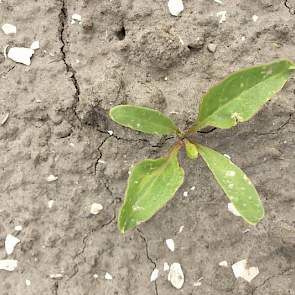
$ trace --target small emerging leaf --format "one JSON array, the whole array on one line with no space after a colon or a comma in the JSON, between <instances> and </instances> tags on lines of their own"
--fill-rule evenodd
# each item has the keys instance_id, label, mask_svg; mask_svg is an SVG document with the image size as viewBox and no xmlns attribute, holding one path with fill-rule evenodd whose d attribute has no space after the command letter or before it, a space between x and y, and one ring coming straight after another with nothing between
<instances>
[{"instance_id":1,"label":"small emerging leaf","mask_svg":"<svg viewBox=\"0 0 295 295\"><path fill-rule=\"evenodd\" d=\"M135 130L150 134L157 134L161 135L174 134L179 132L179 131L174 122L162 113L158 111L149 108L129 105L121 105L113 107L110 111L110 118L117 123Z\"/></svg>"},{"instance_id":2,"label":"small emerging leaf","mask_svg":"<svg viewBox=\"0 0 295 295\"><path fill-rule=\"evenodd\" d=\"M118 227L122 233L137 226L139 224L149 219L171 199L183 182L184 176L184 171L179 165L177 156L178 154L178 150L172 152L168 157L156 159L147 159L140 162L134 167L128 180L128 184L123 205L120 211L118 221Z\"/></svg>"},{"instance_id":3,"label":"small emerging leaf","mask_svg":"<svg viewBox=\"0 0 295 295\"><path fill-rule=\"evenodd\" d=\"M245 175L243 171L231 162L228 158L209 148L198 144L198 149L201 155L207 164L209 168L224 191L244 220L251 224L257 224L264 216L264 209L262 203L256 190L249 178Z\"/></svg>"},{"instance_id":4,"label":"small emerging leaf","mask_svg":"<svg viewBox=\"0 0 295 295\"><path fill-rule=\"evenodd\" d=\"M210 89L206 95L202 99L199 109L198 118L191 128L191 132L199 130L207 126L212 126L222 128L229 128L236 125L239 122L243 122L248 120L257 113L266 102L283 87L289 76L295 69L294 64L287 60L280 60L272 63L245 69L234 73L218 84Z\"/></svg>"},{"instance_id":5,"label":"small emerging leaf","mask_svg":"<svg viewBox=\"0 0 295 295\"><path fill-rule=\"evenodd\" d=\"M197 158L198 156L198 151L197 146L189 141L189 140L186 139L184 140L186 153L187 157L193 160Z\"/></svg>"}]
</instances>

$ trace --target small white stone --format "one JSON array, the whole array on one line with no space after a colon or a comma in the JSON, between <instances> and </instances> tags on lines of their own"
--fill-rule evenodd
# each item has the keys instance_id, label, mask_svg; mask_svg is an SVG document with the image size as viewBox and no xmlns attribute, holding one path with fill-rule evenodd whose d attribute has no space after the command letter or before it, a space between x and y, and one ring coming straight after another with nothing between
<instances>
[{"instance_id":1,"label":"small white stone","mask_svg":"<svg viewBox=\"0 0 295 295\"><path fill-rule=\"evenodd\" d=\"M252 18L253 22L256 22L258 20L258 16L257 15L253 15Z\"/></svg>"},{"instance_id":2,"label":"small white stone","mask_svg":"<svg viewBox=\"0 0 295 295\"><path fill-rule=\"evenodd\" d=\"M180 264L178 263L172 263L172 266L171 264L170 269L168 275L168 280L172 285L174 287L177 289L181 289L184 283L184 275Z\"/></svg>"},{"instance_id":3,"label":"small white stone","mask_svg":"<svg viewBox=\"0 0 295 295\"><path fill-rule=\"evenodd\" d=\"M219 264L219 266L224 267L228 267L228 262L226 261L221 261Z\"/></svg>"},{"instance_id":4,"label":"small white stone","mask_svg":"<svg viewBox=\"0 0 295 295\"><path fill-rule=\"evenodd\" d=\"M165 81L168 81L168 77L166 75L164 78Z\"/></svg>"},{"instance_id":5,"label":"small white stone","mask_svg":"<svg viewBox=\"0 0 295 295\"><path fill-rule=\"evenodd\" d=\"M217 45L213 43L209 43L207 46L208 51L214 53L216 51L217 47Z\"/></svg>"},{"instance_id":6,"label":"small white stone","mask_svg":"<svg viewBox=\"0 0 295 295\"><path fill-rule=\"evenodd\" d=\"M48 208L50 208L51 209L53 205L54 201L55 200L49 200L48 203Z\"/></svg>"},{"instance_id":7,"label":"small white stone","mask_svg":"<svg viewBox=\"0 0 295 295\"><path fill-rule=\"evenodd\" d=\"M30 65L31 63L31 58L35 51L30 48L16 47L14 47L9 49L7 57L18 63L21 63L26 65Z\"/></svg>"},{"instance_id":8,"label":"small white stone","mask_svg":"<svg viewBox=\"0 0 295 295\"><path fill-rule=\"evenodd\" d=\"M103 210L103 206L101 204L97 203L93 203L91 206L90 211L91 214L96 215L102 210Z\"/></svg>"},{"instance_id":9,"label":"small white stone","mask_svg":"<svg viewBox=\"0 0 295 295\"><path fill-rule=\"evenodd\" d=\"M152 282L156 281L159 275L159 271L156 267L152 272L150 277L150 281Z\"/></svg>"},{"instance_id":10,"label":"small white stone","mask_svg":"<svg viewBox=\"0 0 295 295\"><path fill-rule=\"evenodd\" d=\"M178 233L181 233L183 231L184 227L183 225L181 226L180 227Z\"/></svg>"},{"instance_id":11,"label":"small white stone","mask_svg":"<svg viewBox=\"0 0 295 295\"><path fill-rule=\"evenodd\" d=\"M16 225L14 228L15 231L21 231L22 230L22 226L20 225Z\"/></svg>"},{"instance_id":12,"label":"small white stone","mask_svg":"<svg viewBox=\"0 0 295 295\"><path fill-rule=\"evenodd\" d=\"M198 281L193 284L194 287L198 287L202 285L202 282L200 281Z\"/></svg>"},{"instance_id":13,"label":"small white stone","mask_svg":"<svg viewBox=\"0 0 295 295\"><path fill-rule=\"evenodd\" d=\"M20 240L16 237L10 234L9 233L6 237L5 242L5 248L7 255L9 255L13 253L15 247L19 242L20 244Z\"/></svg>"},{"instance_id":14,"label":"small white stone","mask_svg":"<svg viewBox=\"0 0 295 295\"><path fill-rule=\"evenodd\" d=\"M245 41L246 37L244 36L242 36L241 39L243 41Z\"/></svg>"},{"instance_id":15,"label":"small white stone","mask_svg":"<svg viewBox=\"0 0 295 295\"><path fill-rule=\"evenodd\" d=\"M105 161L100 159L99 161L98 159L98 163L105 164L107 163Z\"/></svg>"},{"instance_id":16,"label":"small white stone","mask_svg":"<svg viewBox=\"0 0 295 295\"><path fill-rule=\"evenodd\" d=\"M192 191L194 191L196 187L194 186L193 186L189 189Z\"/></svg>"},{"instance_id":17,"label":"small white stone","mask_svg":"<svg viewBox=\"0 0 295 295\"><path fill-rule=\"evenodd\" d=\"M31 281L27 279L25 281L26 286L30 286L31 285Z\"/></svg>"},{"instance_id":18,"label":"small white stone","mask_svg":"<svg viewBox=\"0 0 295 295\"><path fill-rule=\"evenodd\" d=\"M10 259L6 259L4 260L0 260L0 270L12 271L16 268L18 263L17 260Z\"/></svg>"},{"instance_id":19,"label":"small white stone","mask_svg":"<svg viewBox=\"0 0 295 295\"><path fill-rule=\"evenodd\" d=\"M219 11L221 12L217 12L216 15L218 17L220 17L219 22L220 24L226 21L226 13L228 12L224 11Z\"/></svg>"},{"instance_id":20,"label":"small white stone","mask_svg":"<svg viewBox=\"0 0 295 295\"><path fill-rule=\"evenodd\" d=\"M233 203L228 203L228 211L232 213L234 215L240 217L238 216L242 216L240 214L234 206Z\"/></svg>"},{"instance_id":21,"label":"small white stone","mask_svg":"<svg viewBox=\"0 0 295 295\"><path fill-rule=\"evenodd\" d=\"M235 276L237 278L241 277L242 278L249 282L250 282L259 274L259 270L258 267L251 267L247 268L247 261L248 260L244 259L232 265L232 269Z\"/></svg>"},{"instance_id":22,"label":"small white stone","mask_svg":"<svg viewBox=\"0 0 295 295\"><path fill-rule=\"evenodd\" d=\"M166 241L165 241L167 246L170 251L174 252L175 248L175 244L173 239L166 239Z\"/></svg>"},{"instance_id":23,"label":"small white stone","mask_svg":"<svg viewBox=\"0 0 295 295\"><path fill-rule=\"evenodd\" d=\"M107 280L112 280L112 275L110 273L106 272L105 275L104 279L105 278Z\"/></svg>"},{"instance_id":24,"label":"small white stone","mask_svg":"<svg viewBox=\"0 0 295 295\"><path fill-rule=\"evenodd\" d=\"M77 22L78 23L80 24L82 19L81 15L75 13L75 14L72 15L72 19L71 23L73 24Z\"/></svg>"},{"instance_id":25,"label":"small white stone","mask_svg":"<svg viewBox=\"0 0 295 295\"><path fill-rule=\"evenodd\" d=\"M183 196L186 197L188 196L188 192L186 190L184 193L183 191Z\"/></svg>"},{"instance_id":26,"label":"small white stone","mask_svg":"<svg viewBox=\"0 0 295 295\"><path fill-rule=\"evenodd\" d=\"M36 50L40 48L40 44L38 40L35 41L34 40L30 47L32 50Z\"/></svg>"},{"instance_id":27,"label":"small white stone","mask_svg":"<svg viewBox=\"0 0 295 295\"><path fill-rule=\"evenodd\" d=\"M184 6L182 0L169 0L168 3L168 7L171 15L176 16L177 16L184 10Z\"/></svg>"},{"instance_id":28,"label":"small white stone","mask_svg":"<svg viewBox=\"0 0 295 295\"><path fill-rule=\"evenodd\" d=\"M98 274L93 274L93 278L96 279L98 278Z\"/></svg>"},{"instance_id":29,"label":"small white stone","mask_svg":"<svg viewBox=\"0 0 295 295\"><path fill-rule=\"evenodd\" d=\"M59 273L55 274L50 274L50 278L53 279L59 279L63 278L63 274Z\"/></svg>"},{"instance_id":30,"label":"small white stone","mask_svg":"<svg viewBox=\"0 0 295 295\"><path fill-rule=\"evenodd\" d=\"M224 3L220 0L214 0L215 2L219 4L223 4Z\"/></svg>"},{"instance_id":31,"label":"small white stone","mask_svg":"<svg viewBox=\"0 0 295 295\"><path fill-rule=\"evenodd\" d=\"M4 33L8 35L11 34L15 34L16 32L16 26L15 26L11 24L4 24L3 26L2 24L2 29Z\"/></svg>"},{"instance_id":32,"label":"small white stone","mask_svg":"<svg viewBox=\"0 0 295 295\"><path fill-rule=\"evenodd\" d=\"M166 262L164 262L163 270L165 271L169 271L169 267L170 268L168 263Z\"/></svg>"},{"instance_id":33,"label":"small white stone","mask_svg":"<svg viewBox=\"0 0 295 295\"><path fill-rule=\"evenodd\" d=\"M53 175L49 175L47 178L47 182L53 182L57 180L58 178L58 177Z\"/></svg>"},{"instance_id":34,"label":"small white stone","mask_svg":"<svg viewBox=\"0 0 295 295\"><path fill-rule=\"evenodd\" d=\"M109 135L113 135L114 132L111 130L109 130L107 131Z\"/></svg>"}]
</instances>

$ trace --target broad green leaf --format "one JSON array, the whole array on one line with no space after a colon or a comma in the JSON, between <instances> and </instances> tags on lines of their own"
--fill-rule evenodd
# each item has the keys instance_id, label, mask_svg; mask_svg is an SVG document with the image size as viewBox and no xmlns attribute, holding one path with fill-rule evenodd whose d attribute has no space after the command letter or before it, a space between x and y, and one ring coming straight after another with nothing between
<instances>
[{"instance_id":1,"label":"broad green leaf","mask_svg":"<svg viewBox=\"0 0 295 295\"><path fill-rule=\"evenodd\" d=\"M185 139L184 141L185 145L186 154L188 158L192 159L192 160L197 158L198 156L198 150L196 145L189 141L190 140Z\"/></svg>"},{"instance_id":2,"label":"broad green leaf","mask_svg":"<svg viewBox=\"0 0 295 295\"><path fill-rule=\"evenodd\" d=\"M110 111L110 116L112 120L122 125L141 132L152 134L157 134L161 135L174 134L179 132L173 121L160 112L149 108L129 105L120 105L113 107Z\"/></svg>"},{"instance_id":3,"label":"broad green leaf","mask_svg":"<svg viewBox=\"0 0 295 295\"><path fill-rule=\"evenodd\" d=\"M190 130L191 132L199 130L207 126L212 126L222 128L229 128L236 125L239 122L243 122L248 120L258 112L267 101L283 87L289 76L294 70L294 64L287 60L281 60L269 64L257 66L241 70L229 76L212 88L209 91L202 99L199 109L198 118Z\"/></svg>"},{"instance_id":4,"label":"broad green leaf","mask_svg":"<svg viewBox=\"0 0 295 295\"><path fill-rule=\"evenodd\" d=\"M123 205L120 211L118 221L118 227L122 233L137 226L139 224L149 219L171 199L183 182L184 176L184 170L179 165L177 156L178 154L178 150L173 152L167 158L151 159L147 159L140 162L133 168L128 180L128 184Z\"/></svg>"},{"instance_id":5,"label":"broad green leaf","mask_svg":"<svg viewBox=\"0 0 295 295\"><path fill-rule=\"evenodd\" d=\"M209 148L201 145L198 145L199 152L207 164L209 168L224 191L244 220L251 224L257 224L264 216L264 209L262 203L256 190L249 178L245 175L243 171L231 162L228 158Z\"/></svg>"}]
</instances>

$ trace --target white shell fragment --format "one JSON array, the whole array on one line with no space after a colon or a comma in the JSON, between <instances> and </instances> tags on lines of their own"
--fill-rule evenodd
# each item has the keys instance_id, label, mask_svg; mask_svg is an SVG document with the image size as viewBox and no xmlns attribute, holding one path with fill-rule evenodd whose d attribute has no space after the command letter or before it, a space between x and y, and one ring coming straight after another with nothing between
<instances>
[{"instance_id":1,"label":"white shell fragment","mask_svg":"<svg viewBox=\"0 0 295 295\"><path fill-rule=\"evenodd\" d=\"M240 214L234 206L233 203L228 203L228 211L232 213L234 215L240 217L238 216L242 216Z\"/></svg>"},{"instance_id":2,"label":"white shell fragment","mask_svg":"<svg viewBox=\"0 0 295 295\"><path fill-rule=\"evenodd\" d=\"M166 239L166 241L165 241L167 246L170 251L174 252L175 248L175 244L173 239Z\"/></svg>"},{"instance_id":3,"label":"white shell fragment","mask_svg":"<svg viewBox=\"0 0 295 295\"><path fill-rule=\"evenodd\" d=\"M184 227L183 225L181 226L180 227L178 233L181 233L183 231Z\"/></svg>"},{"instance_id":4,"label":"white shell fragment","mask_svg":"<svg viewBox=\"0 0 295 295\"><path fill-rule=\"evenodd\" d=\"M31 63L31 58L35 51L30 48L16 47L14 47L9 49L7 57L18 63L21 63L29 66Z\"/></svg>"},{"instance_id":5,"label":"white shell fragment","mask_svg":"<svg viewBox=\"0 0 295 295\"><path fill-rule=\"evenodd\" d=\"M91 214L96 215L102 210L103 210L103 206L101 204L97 203L93 203L91 206L90 211Z\"/></svg>"},{"instance_id":6,"label":"white shell fragment","mask_svg":"<svg viewBox=\"0 0 295 295\"><path fill-rule=\"evenodd\" d=\"M163 270L165 271L169 271L169 267L170 268L168 263L166 262L164 262Z\"/></svg>"},{"instance_id":7,"label":"white shell fragment","mask_svg":"<svg viewBox=\"0 0 295 295\"><path fill-rule=\"evenodd\" d=\"M12 34L16 34L16 26L15 26L11 24L3 24L2 27L3 32L7 35Z\"/></svg>"},{"instance_id":8,"label":"white shell fragment","mask_svg":"<svg viewBox=\"0 0 295 295\"><path fill-rule=\"evenodd\" d=\"M151 274L150 281L152 282L156 281L159 275L159 271L156 267L152 272Z\"/></svg>"},{"instance_id":9,"label":"white shell fragment","mask_svg":"<svg viewBox=\"0 0 295 295\"><path fill-rule=\"evenodd\" d=\"M181 289L184 283L184 275L180 264L178 263L172 263L172 266L171 264L170 269L168 275L168 280L172 285L174 287L177 289Z\"/></svg>"},{"instance_id":10,"label":"white shell fragment","mask_svg":"<svg viewBox=\"0 0 295 295\"><path fill-rule=\"evenodd\" d=\"M183 194L184 197L188 197L188 192L186 191L184 191Z\"/></svg>"},{"instance_id":11,"label":"white shell fragment","mask_svg":"<svg viewBox=\"0 0 295 295\"><path fill-rule=\"evenodd\" d=\"M40 44L38 40L35 41L34 40L30 47L32 50L36 50L40 48Z\"/></svg>"},{"instance_id":12,"label":"white shell fragment","mask_svg":"<svg viewBox=\"0 0 295 295\"><path fill-rule=\"evenodd\" d=\"M228 267L228 262L226 261L221 261L219 264L219 266L224 267Z\"/></svg>"},{"instance_id":13,"label":"white shell fragment","mask_svg":"<svg viewBox=\"0 0 295 295\"><path fill-rule=\"evenodd\" d=\"M7 254L9 255L13 253L15 247L19 242L20 244L20 240L16 237L10 234L9 233L6 237L5 242L5 249Z\"/></svg>"},{"instance_id":14,"label":"white shell fragment","mask_svg":"<svg viewBox=\"0 0 295 295\"><path fill-rule=\"evenodd\" d=\"M258 16L257 15L253 15L252 18L253 22L256 22L258 20Z\"/></svg>"},{"instance_id":15,"label":"white shell fragment","mask_svg":"<svg viewBox=\"0 0 295 295\"><path fill-rule=\"evenodd\" d=\"M8 113L7 113L1 118L0 123L1 126L5 124L6 123L8 119L10 114Z\"/></svg>"},{"instance_id":16,"label":"white shell fragment","mask_svg":"<svg viewBox=\"0 0 295 295\"><path fill-rule=\"evenodd\" d=\"M21 231L22 230L22 226L20 225L16 225L14 228L15 231Z\"/></svg>"},{"instance_id":17,"label":"white shell fragment","mask_svg":"<svg viewBox=\"0 0 295 295\"><path fill-rule=\"evenodd\" d=\"M48 203L48 208L51 209L53 205L54 201L55 200L49 200Z\"/></svg>"},{"instance_id":18,"label":"white shell fragment","mask_svg":"<svg viewBox=\"0 0 295 295\"><path fill-rule=\"evenodd\" d=\"M242 260L232 265L232 269L234 274L236 278L242 278L248 282L250 282L259 274L259 270L258 267L251 267L247 268L247 260L245 259Z\"/></svg>"},{"instance_id":19,"label":"white shell fragment","mask_svg":"<svg viewBox=\"0 0 295 295\"><path fill-rule=\"evenodd\" d=\"M53 279L62 279L63 278L63 274L59 273L55 274L50 274L50 278Z\"/></svg>"},{"instance_id":20,"label":"white shell fragment","mask_svg":"<svg viewBox=\"0 0 295 295\"><path fill-rule=\"evenodd\" d=\"M169 0L168 3L168 7L171 15L176 16L177 16L184 10L184 6L182 0Z\"/></svg>"},{"instance_id":21,"label":"white shell fragment","mask_svg":"<svg viewBox=\"0 0 295 295\"><path fill-rule=\"evenodd\" d=\"M106 272L104 277L106 281L107 280L112 280L113 279L111 274L107 272Z\"/></svg>"},{"instance_id":22,"label":"white shell fragment","mask_svg":"<svg viewBox=\"0 0 295 295\"><path fill-rule=\"evenodd\" d=\"M18 264L17 260L9 259L5 259L7 260L0 260L0 270L13 271L17 266L17 262Z\"/></svg>"},{"instance_id":23,"label":"white shell fragment","mask_svg":"<svg viewBox=\"0 0 295 295\"><path fill-rule=\"evenodd\" d=\"M47 178L47 182L53 182L57 180L58 178L58 177L53 175L49 175Z\"/></svg>"},{"instance_id":24,"label":"white shell fragment","mask_svg":"<svg viewBox=\"0 0 295 295\"><path fill-rule=\"evenodd\" d=\"M108 132L108 134L112 136L114 132L111 130L106 131Z\"/></svg>"},{"instance_id":25,"label":"white shell fragment","mask_svg":"<svg viewBox=\"0 0 295 295\"><path fill-rule=\"evenodd\" d=\"M27 279L25 281L26 286L30 286L31 285L31 281Z\"/></svg>"},{"instance_id":26,"label":"white shell fragment","mask_svg":"<svg viewBox=\"0 0 295 295\"><path fill-rule=\"evenodd\" d=\"M79 23L80 24L82 19L81 15L75 13L75 14L72 15L72 19L71 23L74 24L75 23Z\"/></svg>"},{"instance_id":27,"label":"white shell fragment","mask_svg":"<svg viewBox=\"0 0 295 295\"><path fill-rule=\"evenodd\" d=\"M220 17L219 22L220 24L226 21L226 13L228 12L224 11L219 11L221 12L217 12L216 15L218 17Z\"/></svg>"},{"instance_id":28,"label":"white shell fragment","mask_svg":"<svg viewBox=\"0 0 295 295\"><path fill-rule=\"evenodd\" d=\"M220 0L215 0L213 1L219 4L223 4L224 3Z\"/></svg>"}]
</instances>

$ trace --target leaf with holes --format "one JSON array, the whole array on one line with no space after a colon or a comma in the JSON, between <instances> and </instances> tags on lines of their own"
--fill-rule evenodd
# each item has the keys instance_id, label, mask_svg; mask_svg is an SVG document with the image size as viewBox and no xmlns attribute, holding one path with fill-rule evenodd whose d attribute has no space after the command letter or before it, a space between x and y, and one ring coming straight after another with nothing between
<instances>
[{"instance_id":1,"label":"leaf with holes","mask_svg":"<svg viewBox=\"0 0 295 295\"><path fill-rule=\"evenodd\" d=\"M110 116L112 120L126 127L139 131L150 134L156 134L161 135L174 134L179 132L173 121L166 116L160 112L149 108L129 105L121 105L113 107L110 111Z\"/></svg>"},{"instance_id":2,"label":"leaf with holes","mask_svg":"<svg viewBox=\"0 0 295 295\"><path fill-rule=\"evenodd\" d=\"M191 132L199 130L207 126L212 126L222 128L229 128L236 125L239 122L243 122L248 120L257 113L268 100L281 89L295 68L293 63L287 60L282 60L271 63L241 70L229 76L215 86L211 88L208 92L202 99L199 109L198 118L191 128Z\"/></svg>"},{"instance_id":3,"label":"leaf with holes","mask_svg":"<svg viewBox=\"0 0 295 295\"><path fill-rule=\"evenodd\" d=\"M149 219L171 199L183 182L184 176L184 170L179 166L178 159L178 148L177 150L172 151L169 156L157 159L147 159L140 162L133 168L128 180L128 184L123 205L120 211L118 221L118 227L122 233L137 226L139 224Z\"/></svg>"},{"instance_id":4,"label":"leaf with holes","mask_svg":"<svg viewBox=\"0 0 295 295\"><path fill-rule=\"evenodd\" d=\"M264 216L264 211L262 203L256 190L250 180L241 169L232 163L228 158L209 148L198 144L198 149L200 154L207 164L209 168L224 191L244 220L251 224L257 224Z\"/></svg>"}]
</instances>

